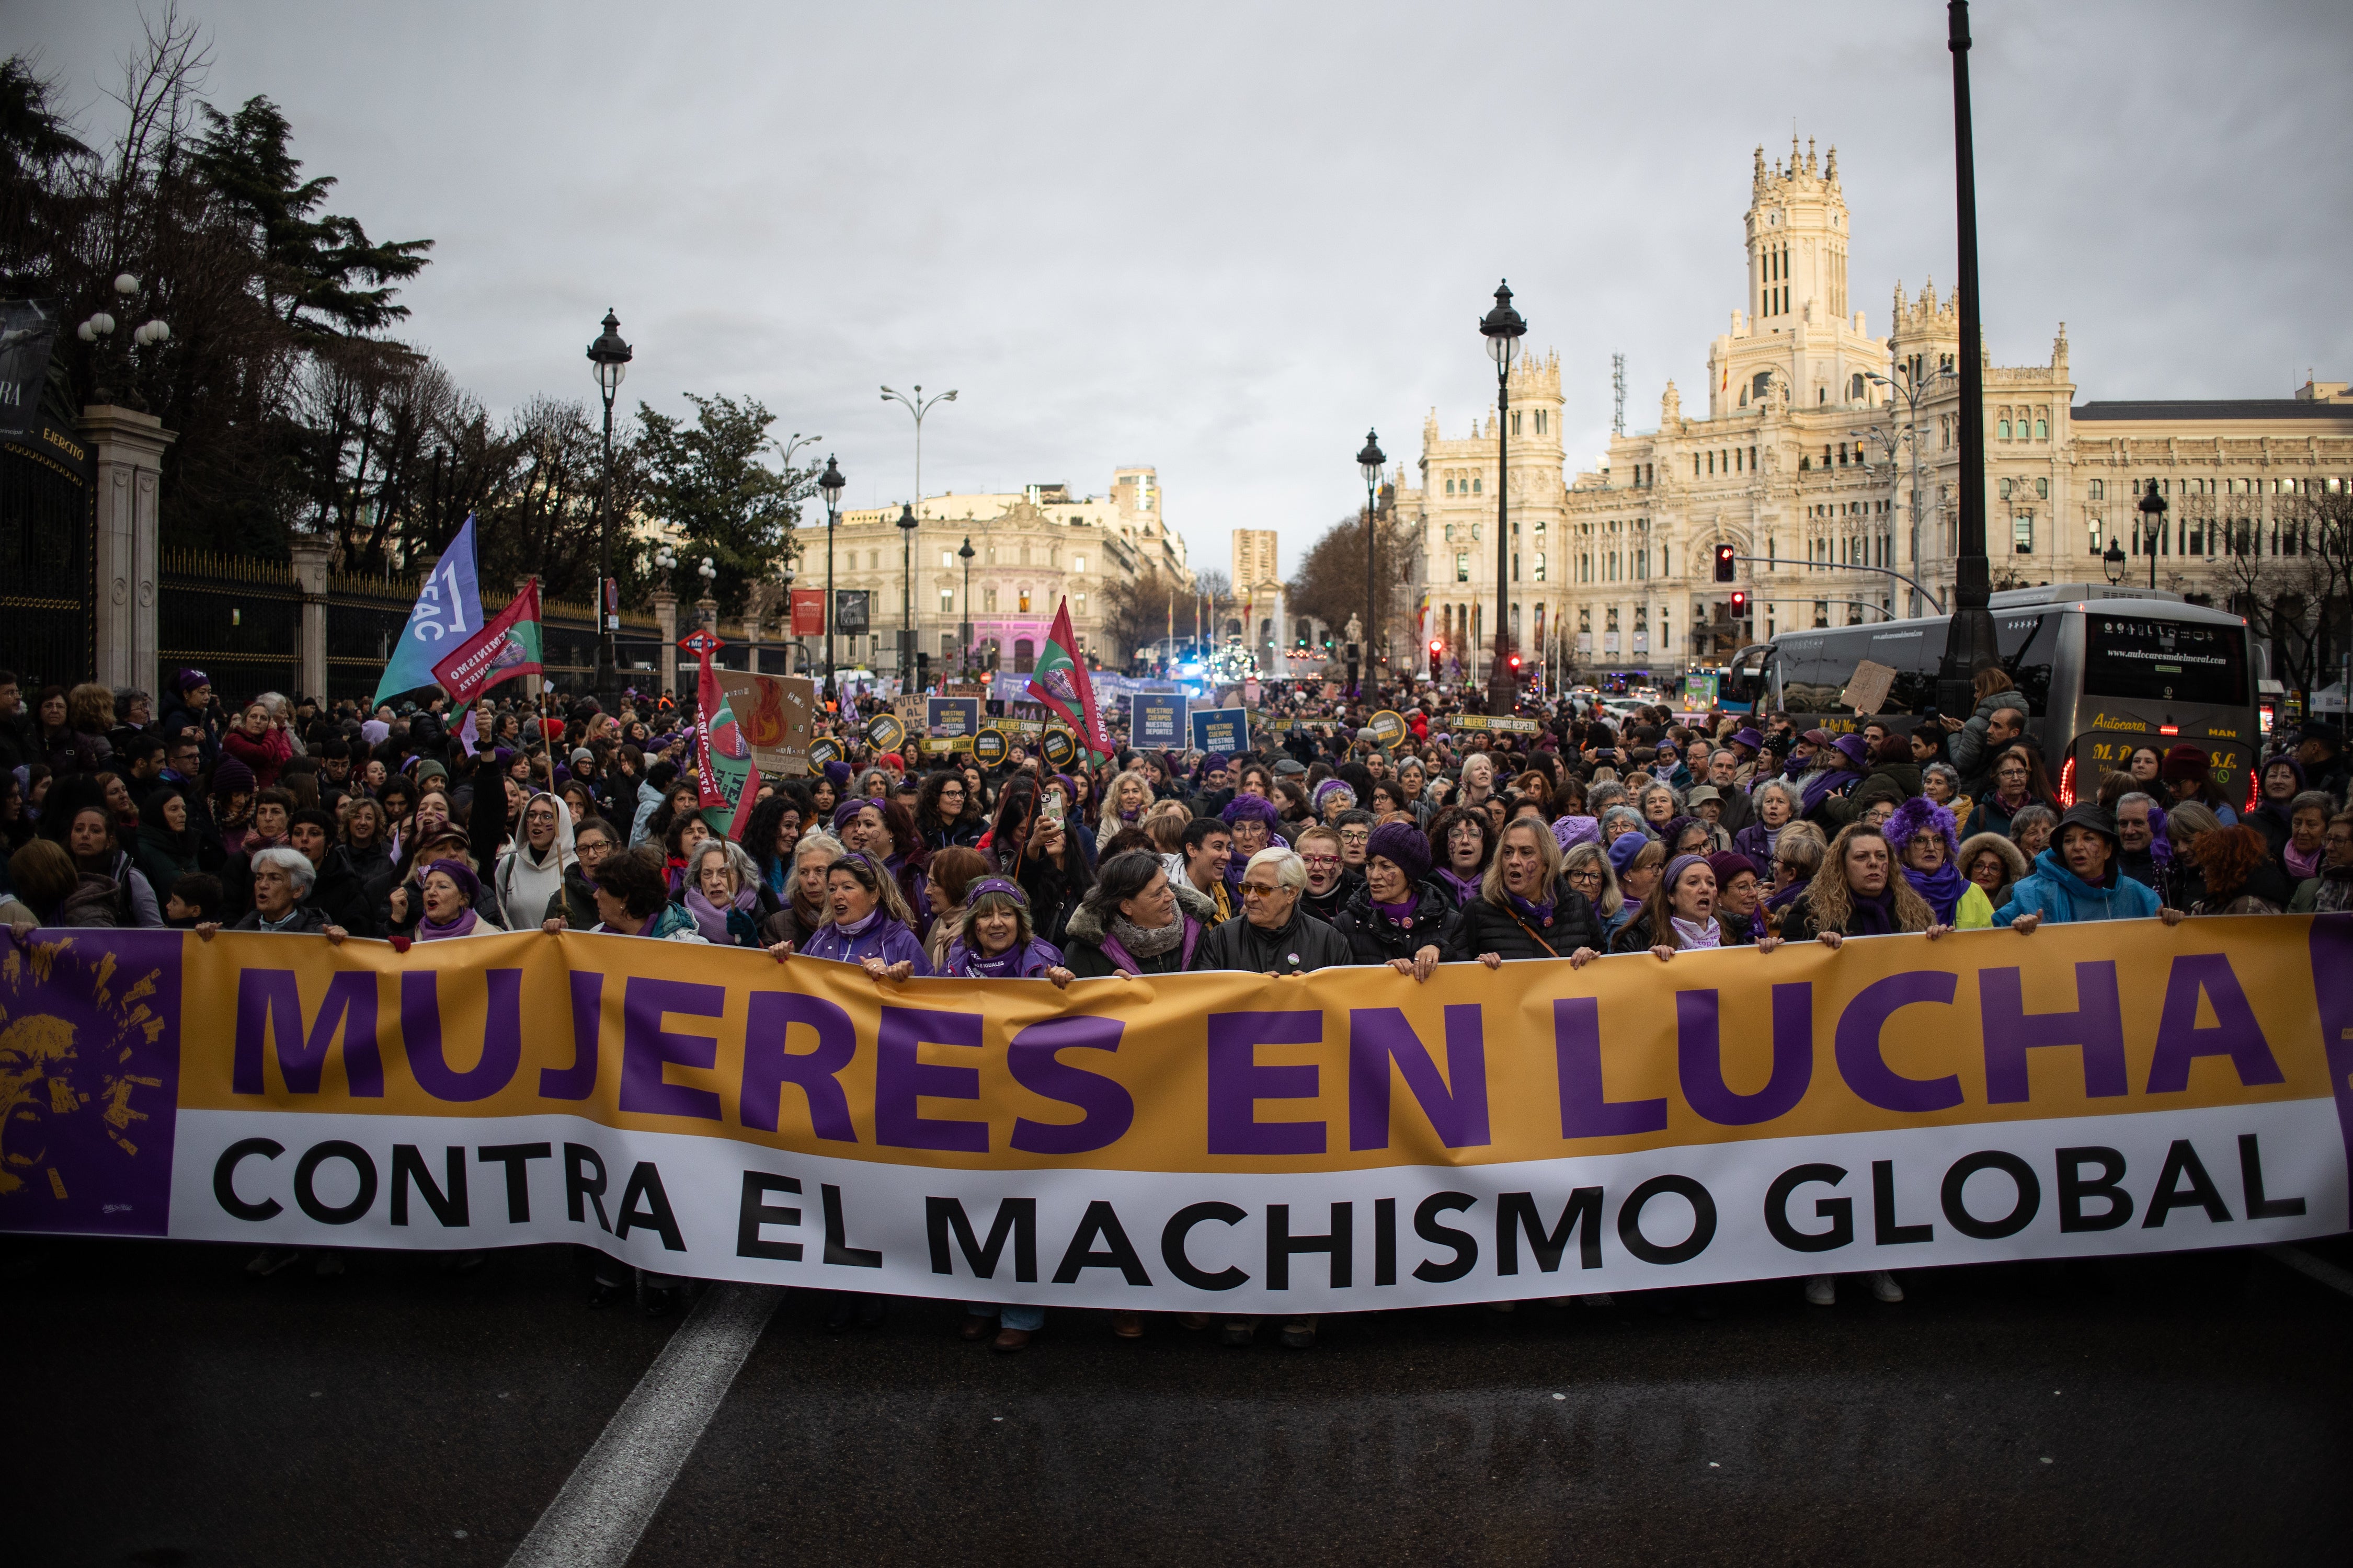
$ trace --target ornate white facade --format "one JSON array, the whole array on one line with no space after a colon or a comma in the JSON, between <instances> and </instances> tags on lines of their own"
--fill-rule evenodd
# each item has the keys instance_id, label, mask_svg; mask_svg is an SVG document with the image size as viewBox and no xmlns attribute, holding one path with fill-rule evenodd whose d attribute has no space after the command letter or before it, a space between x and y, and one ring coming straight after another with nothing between
<instances>
[{"instance_id":1,"label":"ornate white facade","mask_svg":"<svg viewBox=\"0 0 2353 1568\"><path fill-rule=\"evenodd\" d=\"M1075 631L1082 646L1108 666L1123 662L1126 650L1108 647L1103 631L1105 587L1150 573L1169 573L1178 583L1191 580L1184 539L1166 524L1164 495L1151 466L1116 468L1109 496L1073 496L1063 484L1032 484L1017 492L946 493L921 500L910 553L902 554L901 503L842 511L834 544L832 584L838 589L870 592L870 632L839 638L839 660L889 672L897 668L898 640L906 620L907 560L912 559L913 622L917 648L943 668L958 663L961 626L968 620L985 667L1026 673L1044 643L1059 601L1068 596ZM823 588L828 581L824 511L804 509L797 586ZM974 548L966 602L966 564L958 552L967 538Z\"/></svg>"},{"instance_id":2,"label":"ornate white facade","mask_svg":"<svg viewBox=\"0 0 2353 1568\"><path fill-rule=\"evenodd\" d=\"M1558 356L1525 357L1510 380L1509 504L1512 631L1524 652L1582 670L1676 674L1793 626L1835 625L1912 612L1909 587L1870 568L1889 568L1947 596L1957 552L1957 380L1947 376L1960 350L1956 303L1929 286L1910 300L1897 284L1889 336L1875 338L1848 297L1849 221L1833 150L1821 161L1794 142L1787 165L1755 153L1744 300L1708 352L1705 414L1687 416L1673 381L1667 383L1656 430L1613 437L1599 469L1568 476L1561 438ZM1997 586L2100 579L2099 555L2112 533L2126 544L2133 580L2146 581L2137 487L2154 481L2170 508L2158 559L2158 585L2227 600L2246 572L2228 568L2231 539L2282 550L2280 520L2307 486L2336 491L2353 483L2353 406L2341 384L2317 384L2285 400L2074 404L2063 322L2046 364L1984 369L1989 551ZM1445 667L1481 679L1493 644L1496 416L1487 412L1464 437L1447 438L1431 413L1416 471L1399 468L1397 506L1420 527L1427 604L1420 638L1443 640ZM1746 557L1735 585L1712 580L1718 542ZM1744 626L1727 618L1734 586L1755 601ZM1917 540L1912 521L1915 438L1920 500ZM1918 388L1917 414L1899 390Z\"/></svg>"}]
</instances>

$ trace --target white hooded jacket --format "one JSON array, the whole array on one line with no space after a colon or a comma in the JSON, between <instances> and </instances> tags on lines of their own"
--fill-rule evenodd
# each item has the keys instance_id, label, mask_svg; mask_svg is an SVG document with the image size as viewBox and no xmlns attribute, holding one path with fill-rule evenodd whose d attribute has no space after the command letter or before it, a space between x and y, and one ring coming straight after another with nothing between
<instances>
[{"instance_id":1,"label":"white hooded jacket","mask_svg":"<svg viewBox=\"0 0 2353 1568\"><path fill-rule=\"evenodd\" d=\"M562 799L543 792L535 792L524 805L525 820L533 805L543 800L554 805L557 822L556 837L543 857L531 849L526 834L519 828L517 846L497 860L492 878L501 906L517 930L535 928L551 899L563 891L565 868L576 862L571 813Z\"/></svg>"}]
</instances>

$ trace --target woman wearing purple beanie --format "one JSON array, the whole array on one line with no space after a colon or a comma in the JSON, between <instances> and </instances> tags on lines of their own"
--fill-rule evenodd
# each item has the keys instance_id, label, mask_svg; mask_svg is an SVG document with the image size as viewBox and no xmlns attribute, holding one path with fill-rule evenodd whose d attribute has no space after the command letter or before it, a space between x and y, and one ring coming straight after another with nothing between
<instances>
[{"instance_id":1,"label":"woman wearing purple beanie","mask_svg":"<svg viewBox=\"0 0 2353 1568\"><path fill-rule=\"evenodd\" d=\"M1446 952L1457 911L1444 889L1426 884L1431 868L1428 837L1409 822L1397 821L1374 828L1367 844L1365 884L1334 922L1348 942L1356 963L1365 964L1383 963L1424 982Z\"/></svg>"}]
</instances>

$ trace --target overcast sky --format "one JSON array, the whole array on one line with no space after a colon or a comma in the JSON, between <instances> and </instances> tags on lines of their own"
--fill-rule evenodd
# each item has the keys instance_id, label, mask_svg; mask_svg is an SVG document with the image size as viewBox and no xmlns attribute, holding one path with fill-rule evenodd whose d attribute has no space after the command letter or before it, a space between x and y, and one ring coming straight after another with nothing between
<instances>
[{"instance_id":1,"label":"overcast sky","mask_svg":"<svg viewBox=\"0 0 2353 1568\"><path fill-rule=\"evenodd\" d=\"M1007 489L1038 479L1103 492L1116 464L1154 463L1197 565L1225 567L1231 527L1279 528L1285 566L1362 495L1352 458L1372 425L1393 458L1415 457L1426 409L1457 434L1493 395L1476 320L1508 275L1536 349L1560 353L1577 467L1607 443L1611 352L1628 356L1630 427L1651 427L1669 377L1703 408L1706 346L1740 300L1752 148L1785 157L1791 132L1836 146L1852 222L1850 293L1882 334L1894 283L1953 279L1952 127L1944 5L1929 0L1806 5L889 5L186 0L214 46L207 96L224 106L265 93L287 110L307 173L338 177L333 204L381 239L433 237L434 265L407 290L407 333L496 410L537 393L591 395L584 348L610 304L638 353L624 395L675 413L685 391L749 395L839 456L852 505L902 500L913 487L912 422L877 386L960 390L925 422L924 491ZM2042 363L2064 319L2080 398L2286 395L2306 374L2353 380L2345 281L2353 180L2344 151L2353 5L1980 0L1973 62L1985 321L1996 363ZM140 8L118 0L12 0L0 10L0 49L37 51L94 134L114 129L104 91L139 37Z\"/></svg>"}]
</instances>

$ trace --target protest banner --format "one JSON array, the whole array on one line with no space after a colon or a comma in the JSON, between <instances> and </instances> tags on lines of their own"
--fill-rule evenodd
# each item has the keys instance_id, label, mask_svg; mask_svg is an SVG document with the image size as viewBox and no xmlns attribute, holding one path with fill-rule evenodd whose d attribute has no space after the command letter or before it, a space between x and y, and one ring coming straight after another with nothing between
<instances>
[{"instance_id":1,"label":"protest banner","mask_svg":"<svg viewBox=\"0 0 2353 1568\"><path fill-rule=\"evenodd\" d=\"M1180 748L1185 744L1187 701L1182 695L1129 692L1126 699L1129 705L1128 743L1135 748L1164 750Z\"/></svg>"},{"instance_id":2,"label":"protest banner","mask_svg":"<svg viewBox=\"0 0 2353 1568\"><path fill-rule=\"evenodd\" d=\"M932 739L953 742L960 740L968 742L980 727L980 701L975 697L951 697L926 698L925 733Z\"/></svg>"},{"instance_id":3,"label":"protest banner","mask_svg":"<svg viewBox=\"0 0 2353 1568\"><path fill-rule=\"evenodd\" d=\"M1232 756L1246 750L1250 743L1250 719L1246 710L1239 708L1224 709L1192 708L1188 713L1193 749Z\"/></svg>"},{"instance_id":4,"label":"protest banner","mask_svg":"<svg viewBox=\"0 0 2353 1568\"><path fill-rule=\"evenodd\" d=\"M1003 730L995 724L977 731L973 741L974 760L983 768L993 768L1001 764L1008 754L1011 742Z\"/></svg>"},{"instance_id":5,"label":"protest banner","mask_svg":"<svg viewBox=\"0 0 2353 1568\"><path fill-rule=\"evenodd\" d=\"M1372 731L1375 742L1384 748L1394 747L1407 736L1409 728L1402 715L1394 710L1383 710L1372 715L1366 726Z\"/></svg>"},{"instance_id":6,"label":"protest banner","mask_svg":"<svg viewBox=\"0 0 2353 1568\"><path fill-rule=\"evenodd\" d=\"M863 733L870 745L878 752L895 752L905 740L905 725L894 715L884 713L874 716L864 727Z\"/></svg>"},{"instance_id":7,"label":"protest banner","mask_svg":"<svg viewBox=\"0 0 2353 1568\"><path fill-rule=\"evenodd\" d=\"M540 931L415 944L246 933L45 930L0 957L9 1072L0 1125L0 1229L306 1246L461 1249L568 1240L673 1275L994 1301L1233 1313L1326 1311L1658 1288L1815 1273L2273 1243L2346 1230L2353 1100L2353 917L2113 922L1679 954L1440 968L1425 985L1383 968L1081 981L875 981L857 967L674 942Z\"/></svg>"}]
</instances>

